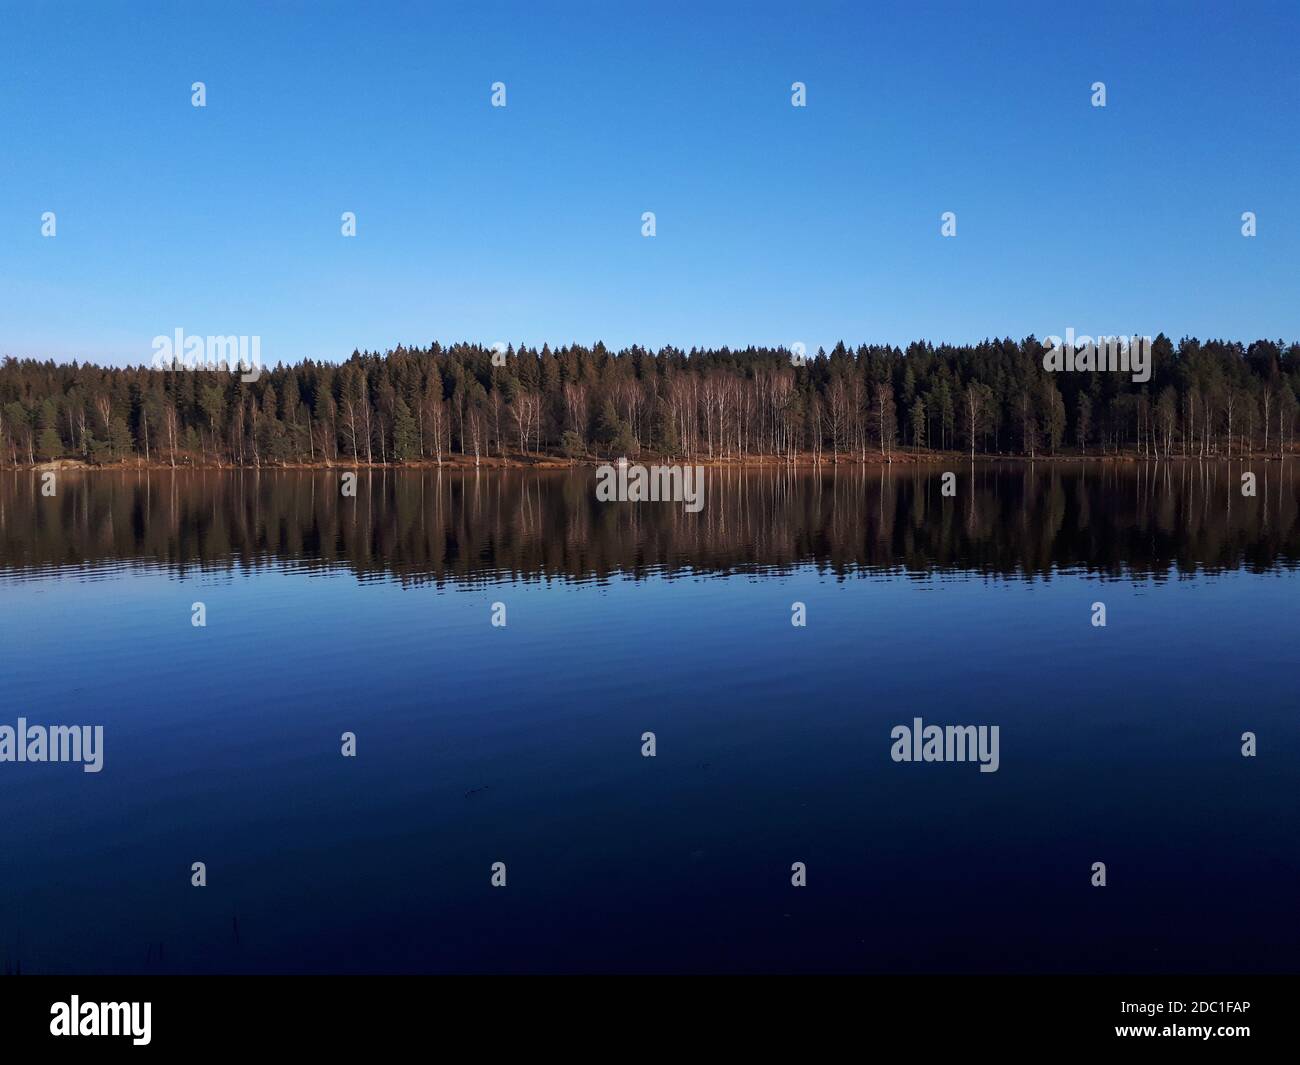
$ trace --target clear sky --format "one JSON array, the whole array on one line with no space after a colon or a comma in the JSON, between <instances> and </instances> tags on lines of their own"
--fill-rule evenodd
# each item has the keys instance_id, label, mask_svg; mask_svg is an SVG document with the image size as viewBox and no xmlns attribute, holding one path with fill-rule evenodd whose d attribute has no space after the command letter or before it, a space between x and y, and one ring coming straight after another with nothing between
<instances>
[{"instance_id":1,"label":"clear sky","mask_svg":"<svg viewBox=\"0 0 1300 1065\"><path fill-rule=\"evenodd\" d=\"M0 354L147 363L155 334L257 334L269 363L435 341L710 345L978 340L990 336L1135 333L1300 340L1300 3L836 4L591 3L340 4L38 3L0 3ZM940 237L941 212L957 213L957 237ZM1241 212L1257 213L1258 237L1241 236ZM207 107L191 107L191 82L206 82ZM357 237L340 236L342 212L357 213ZM807 83L807 107L791 107L792 82ZM491 107L492 82L506 83L507 107ZM1091 106L1092 82L1106 82L1107 107ZM641 237L642 212L656 212L657 236ZM56 212L57 237L41 237L44 211Z\"/></svg>"}]
</instances>

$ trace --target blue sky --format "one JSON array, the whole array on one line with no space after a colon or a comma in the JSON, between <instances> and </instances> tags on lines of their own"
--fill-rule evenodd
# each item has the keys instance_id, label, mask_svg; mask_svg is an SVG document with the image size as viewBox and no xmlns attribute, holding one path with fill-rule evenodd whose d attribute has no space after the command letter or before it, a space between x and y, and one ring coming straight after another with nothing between
<instances>
[{"instance_id":1,"label":"blue sky","mask_svg":"<svg viewBox=\"0 0 1300 1065\"><path fill-rule=\"evenodd\" d=\"M1289 4L826 4L269 4L0 3L0 354L147 363L155 334L258 334L264 361L346 357L353 349L453 341L708 345L977 340L987 336L1135 333L1300 340L1300 6ZM358 237L340 236L341 212L357 213ZM790 106L791 82L807 83L807 108ZM957 213L957 237L940 237L941 212ZM506 82L508 107L490 107L492 82ZM190 106L193 81L207 83L207 108ZM1242 237L1240 215L1257 212L1258 237ZM1106 82L1107 108L1090 106L1092 82ZM57 237L41 237L42 212L57 213ZM641 212L656 212L657 236L641 237Z\"/></svg>"}]
</instances>

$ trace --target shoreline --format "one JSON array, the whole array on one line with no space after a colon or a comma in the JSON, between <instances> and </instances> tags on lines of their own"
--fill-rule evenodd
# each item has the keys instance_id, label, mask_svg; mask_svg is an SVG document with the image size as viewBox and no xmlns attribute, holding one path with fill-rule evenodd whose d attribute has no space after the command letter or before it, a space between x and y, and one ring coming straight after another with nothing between
<instances>
[{"instance_id":1,"label":"shoreline","mask_svg":"<svg viewBox=\"0 0 1300 1065\"><path fill-rule=\"evenodd\" d=\"M1199 462L1281 461L1294 456L1259 452L1230 455L1143 455L1138 453L1037 455L1005 454L975 454L960 452L894 452L888 455L826 457L804 453L791 458L775 456L749 456L728 458L644 456L628 460L631 466L700 466L711 469L764 469L883 468L891 466L925 466L979 463L1011 463L1016 464L1097 462L1119 464L1152 464L1166 462ZM333 461L261 463L257 465L233 465L202 461L160 461L135 458L107 463L92 463L77 459L64 459L0 466L0 472L152 472L239 471L422 470L477 471L488 470L564 470L615 464L617 457L567 459L556 456L484 456L477 459L458 455L444 457L441 463L434 459L408 460L399 463Z\"/></svg>"}]
</instances>

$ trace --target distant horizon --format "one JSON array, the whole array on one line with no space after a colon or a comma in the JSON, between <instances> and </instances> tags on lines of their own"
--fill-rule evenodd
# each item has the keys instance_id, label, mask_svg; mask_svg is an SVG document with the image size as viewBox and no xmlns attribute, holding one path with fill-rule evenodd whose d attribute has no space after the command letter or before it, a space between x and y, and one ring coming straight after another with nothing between
<instances>
[{"instance_id":1,"label":"distant horizon","mask_svg":"<svg viewBox=\"0 0 1300 1065\"><path fill-rule=\"evenodd\" d=\"M636 351L658 354L668 351L679 352L688 356L692 353L791 352L790 344L761 344L685 345L669 343L662 345L632 344L615 346L598 339L593 341L550 342L519 344L504 342L507 349L515 353L526 351L539 353L545 349L555 352L576 350L592 352L599 346L614 357ZM806 351L806 358L828 357L839 347L851 353L863 350L892 349L906 356L909 348L920 345L936 350L976 349L987 344L1013 343L1020 346L1032 340L1043 344L1048 337L1031 332L1019 337L989 335L975 341L939 341L928 338L915 338L901 344L875 340L850 342L840 339L829 345ZM296 366L306 362L342 365L355 356L387 356L397 351L428 351L435 345L442 351L466 349L492 353L495 342L435 339L427 342L398 342L383 348L353 348L341 356L302 355L294 359L262 359L263 368ZM1300 347L1300 338L1259 336L1249 340L1222 336L1178 335L1162 330L1151 335L1153 340L1164 339L1176 348L1188 342L1204 345L1236 346L1245 351L1258 344L1274 344L1283 356ZM12 354L0 351L0 360L87 366L107 370L146 370L152 368L150 359L139 362L103 362L88 358Z\"/></svg>"}]
</instances>

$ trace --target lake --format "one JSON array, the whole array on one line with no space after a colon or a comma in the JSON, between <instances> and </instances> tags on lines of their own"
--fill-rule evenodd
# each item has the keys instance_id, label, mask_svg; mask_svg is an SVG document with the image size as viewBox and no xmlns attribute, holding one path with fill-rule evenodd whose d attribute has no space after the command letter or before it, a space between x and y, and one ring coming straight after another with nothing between
<instances>
[{"instance_id":1,"label":"lake","mask_svg":"<svg viewBox=\"0 0 1300 1065\"><path fill-rule=\"evenodd\" d=\"M341 494L339 470L61 473L52 498L32 471L0 470L0 725L103 725L101 771L64 763L0 762L0 967L27 972L1254 972L1298 969L1300 729L1296 693L1300 484L1294 463L954 463L954 496L943 495L943 467L708 470L705 507L597 502L594 471L361 471L355 497ZM894 729L923 725L998 727L999 763L894 760ZM205 863L206 886L192 887L193 863Z\"/></svg>"}]
</instances>

